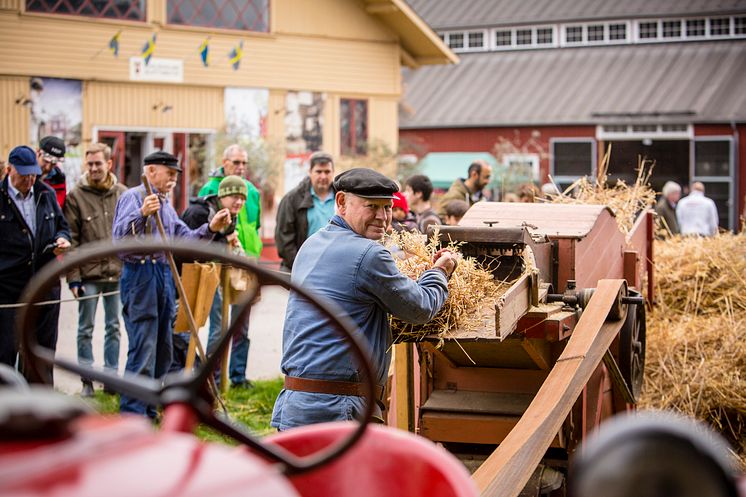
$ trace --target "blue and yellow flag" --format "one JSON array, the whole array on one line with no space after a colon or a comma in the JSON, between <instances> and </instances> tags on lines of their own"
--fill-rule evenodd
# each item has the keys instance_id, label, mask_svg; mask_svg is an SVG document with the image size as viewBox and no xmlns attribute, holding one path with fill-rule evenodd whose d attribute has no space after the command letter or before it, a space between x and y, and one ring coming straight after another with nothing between
<instances>
[{"instance_id":1,"label":"blue and yellow flag","mask_svg":"<svg viewBox=\"0 0 746 497\"><path fill-rule=\"evenodd\" d=\"M208 37L200 44L199 51L202 62L205 67L209 67L209 43L210 37Z\"/></svg>"},{"instance_id":2,"label":"blue and yellow flag","mask_svg":"<svg viewBox=\"0 0 746 497\"><path fill-rule=\"evenodd\" d=\"M238 70L239 66L240 66L240 62L243 56L243 41L240 41L239 45L236 46L229 54L230 62L232 65L234 70Z\"/></svg>"},{"instance_id":3,"label":"blue and yellow flag","mask_svg":"<svg viewBox=\"0 0 746 497\"><path fill-rule=\"evenodd\" d=\"M118 57L119 47L119 39L122 32L122 30L118 30L115 35L113 35L109 42L109 48L112 52L115 57Z\"/></svg>"},{"instance_id":4,"label":"blue and yellow flag","mask_svg":"<svg viewBox=\"0 0 746 497\"><path fill-rule=\"evenodd\" d=\"M143 59L146 65L148 64L153 54L155 49L156 39L156 34L154 33L150 39L148 39L143 47L141 54Z\"/></svg>"}]
</instances>

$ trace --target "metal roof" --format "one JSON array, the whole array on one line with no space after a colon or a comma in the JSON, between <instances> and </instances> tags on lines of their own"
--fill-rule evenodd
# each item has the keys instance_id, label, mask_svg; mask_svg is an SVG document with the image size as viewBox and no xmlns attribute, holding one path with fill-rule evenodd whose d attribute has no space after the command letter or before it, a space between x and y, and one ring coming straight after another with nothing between
<instances>
[{"instance_id":1,"label":"metal roof","mask_svg":"<svg viewBox=\"0 0 746 497\"><path fill-rule=\"evenodd\" d=\"M408 4L435 30L454 28L479 27L522 24L536 24L558 22L568 22L607 19L710 15L727 15L746 11L746 0L456 0L407 0Z\"/></svg>"},{"instance_id":2,"label":"metal roof","mask_svg":"<svg viewBox=\"0 0 746 497\"><path fill-rule=\"evenodd\" d=\"M636 123L677 123L746 121L746 92L743 87L746 74L746 41L739 40L570 48L461 54L461 64L454 66L432 66L404 72L404 94L400 108L400 129L419 128L569 124Z\"/></svg>"}]
</instances>

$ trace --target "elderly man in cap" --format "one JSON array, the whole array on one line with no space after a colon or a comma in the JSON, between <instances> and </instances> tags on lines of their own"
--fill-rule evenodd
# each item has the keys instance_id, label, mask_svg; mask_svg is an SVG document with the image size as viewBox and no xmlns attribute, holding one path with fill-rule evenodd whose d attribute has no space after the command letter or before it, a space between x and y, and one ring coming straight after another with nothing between
<instances>
[{"instance_id":1,"label":"elderly man in cap","mask_svg":"<svg viewBox=\"0 0 746 497\"><path fill-rule=\"evenodd\" d=\"M172 322L175 312L175 289L170 269L163 253L149 254L127 254L122 256L123 266L120 286L123 315L129 343L125 373L138 374L158 379L168 371L172 360ZM144 184L123 193L116 205L113 224L113 237L114 241L132 237L156 237L157 229L154 216L160 215L166 236L172 238L213 239L214 235L227 227L231 221L229 209L221 209L210 221L193 230L188 227L178 216L168 200L168 195L175 187L178 173L182 171L175 156L159 150L145 157L145 175L154 193L147 195ZM155 408L123 394L120 399L120 411L142 414L152 418L156 417Z\"/></svg>"},{"instance_id":2,"label":"elderly man in cap","mask_svg":"<svg viewBox=\"0 0 746 497\"><path fill-rule=\"evenodd\" d=\"M46 136L40 140L37 152L37 159L42 171L42 180L55 191L57 201L60 207L63 207L66 199L66 177L59 165L64 163L66 149L64 141L60 138L55 136Z\"/></svg>"},{"instance_id":3,"label":"elderly man in cap","mask_svg":"<svg viewBox=\"0 0 746 497\"><path fill-rule=\"evenodd\" d=\"M676 207L681 197L681 186L677 183L673 181L667 181L662 188L661 196L656 205L655 210L658 215L658 222L664 233L669 233L673 235L679 234L680 230L676 216Z\"/></svg>"},{"instance_id":4,"label":"elderly man in cap","mask_svg":"<svg viewBox=\"0 0 746 497\"><path fill-rule=\"evenodd\" d=\"M392 338L389 323L389 313L411 323L425 323L434 317L446 300L448 280L456 266L456 256L444 250L436 254L433 268L426 271L415 281L400 273L391 254L380 242L392 220L392 197L398 188L395 182L370 169L358 168L341 173L334 179L336 214L326 226L308 239L301 247L292 270L292 282L336 303L356 323L369 345L377 385L376 398L380 402L390 363ZM363 385L359 370L346 345L324 314L297 293L290 292L284 326L282 370L285 375L285 384L275 404L271 425L281 430L321 422L352 419L361 414L365 400L361 397ZM382 412L377 405L375 416L382 421Z\"/></svg>"},{"instance_id":5,"label":"elderly man in cap","mask_svg":"<svg viewBox=\"0 0 746 497\"><path fill-rule=\"evenodd\" d=\"M40 180L41 170L34 151L25 145L13 149L8 157L9 171L0 188L0 298L0 304L14 304L18 302L23 289L31 277L45 265L70 247L70 235L69 228L56 201L54 191ZM2 308L0 312L0 363L15 367L18 349L15 334L15 308ZM54 351L56 347L59 310L59 303L41 306L41 314L36 324L36 337L39 344ZM47 378L37 378L34 372L26 372L32 381L46 380L51 383L53 371L49 368L43 372ZM60 288L58 283L48 295L48 300L58 301L60 295Z\"/></svg>"}]
</instances>

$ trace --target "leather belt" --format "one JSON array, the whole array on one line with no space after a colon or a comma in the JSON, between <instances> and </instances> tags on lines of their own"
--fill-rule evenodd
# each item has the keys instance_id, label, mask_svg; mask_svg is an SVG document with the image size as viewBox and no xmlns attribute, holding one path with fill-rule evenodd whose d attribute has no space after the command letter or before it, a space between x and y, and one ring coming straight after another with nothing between
<instances>
[{"instance_id":1,"label":"leather belt","mask_svg":"<svg viewBox=\"0 0 746 497\"><path fill-rule=\"evenodd\" d=\"M331 380L325 380L286 376L284 382L284 389L314 393L365 397L365 383ZM374 391L377 402L383 402L384 386L376 385Z\"/></svg>"}]
</instances>

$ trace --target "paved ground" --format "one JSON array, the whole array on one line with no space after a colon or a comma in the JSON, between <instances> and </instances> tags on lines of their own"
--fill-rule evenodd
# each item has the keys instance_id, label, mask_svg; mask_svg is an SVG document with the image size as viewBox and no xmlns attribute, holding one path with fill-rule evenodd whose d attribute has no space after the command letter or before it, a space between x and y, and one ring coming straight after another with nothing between
<instances>
[{"instance_id":1,"label":"paved ground","mask_svg":"<svg viewBox=\"0 0 746 497\"><path fill-rule=\"evenodd\" d=\"M251 379L264 378L272 378L280 375L280 365L282 341L282 326L284 319L287 300L287 291L280 287L264 287L261 300L252 310L249 331L251 342L248 364L247 377ZM78 305L75 301L63 303L61 307L57 355L76 360L77 355L76 338L77 331ZM95 366L103 367L103 343L104 329L102 305L99 301L93 340ZM79 378L56 368L55 373L55 389L68 393L79 393L81 386ZM119 371L123 372L126 361L127 345L127 335L122 321L121 326L121 339ZM206 345L207 335L207 326L200 329L200 335L203 345ZM63 299L72 299L72 295L63 283Z\"/></svg>"}]
</instances>

